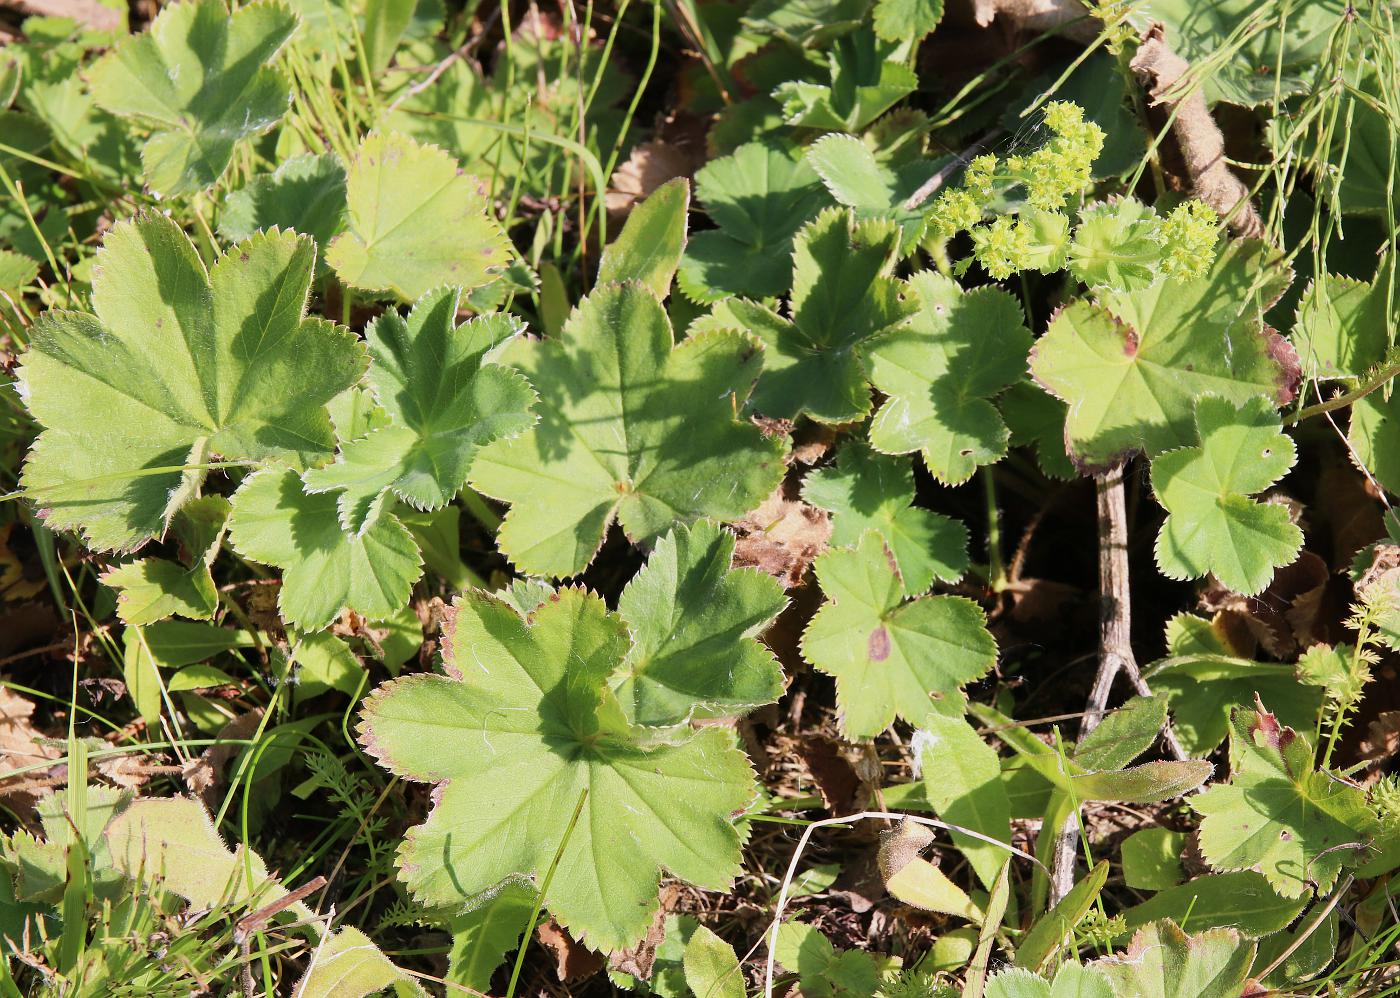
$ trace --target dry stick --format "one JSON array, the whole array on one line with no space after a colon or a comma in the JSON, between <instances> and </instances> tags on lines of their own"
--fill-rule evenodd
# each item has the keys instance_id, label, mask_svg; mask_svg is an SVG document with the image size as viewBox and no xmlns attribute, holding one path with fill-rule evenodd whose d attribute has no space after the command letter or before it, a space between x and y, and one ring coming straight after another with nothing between
<instances>
[{"instance_id":1,"label":"dry stick","mask_svg":"<svg viewBox=\"0 0 1400 998\"><path fill-rule=\"evenodd\" d=\"M905 200L902 206L904 210L911 211L917 209L943 185L952 174L982 152L988 144L996 140L1004 133L1004 129L996 128L991 131L983 139L969 147L959 154L950 162L936 172Z\"/></svg>"},{"instance_id":2,"label":"dry stick","mask_svg":"<svg viewBox=\"0 0 1400 998\"><path fill-rule=\"evenodd\" d=\"M1211 114L1201 87L1197 85L1185 96L1170 93L1190 69L1189 62L1175 53L1165 39L1165 28L1159 23L1152 23L1129 66L1143 83L1154 105L1162 105L1175 112L1172 128L1193 185L1193 194L1217 212L1237 235L1252 238L1262 237L1264 229L1263 222L1249 199L1249 189L1231 170L1226 159L1224 137Z\"/></svg>"}]
</instances>

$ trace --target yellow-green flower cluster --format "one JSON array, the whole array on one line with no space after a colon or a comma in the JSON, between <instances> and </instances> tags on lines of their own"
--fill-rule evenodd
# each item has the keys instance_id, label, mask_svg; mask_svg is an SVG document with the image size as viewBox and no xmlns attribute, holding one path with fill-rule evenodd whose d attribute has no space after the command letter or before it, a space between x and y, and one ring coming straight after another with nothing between
<instances>
[{"instance_id":1,"label":"yellow-green flower cluster","mask_svg":"<svg viewBox=\"0 0 1400 998\"><path fill-rule=\"evenodd\" d=\"M1168 278L1189 279L1201 276L1208 270L1215 256L1215 247L1219 237L1219 220L1214 210L1199 200L1188 200L1174 208L1161 223L1159 232L1163 250L1160 267Z\"/></svg>"},{"instance_id":2,"label":"yellow-green flower cluster","mask_svg":"<svg viewBox=\"0 0 1400 998\"><path fill-rule=\"evenodd\" d=\"M1045 108L1045 124L1054 135L1048 143L1028 155L1009 157L1006 161L1006 170L1011 179L1025 186L1027 200L1032 206L1045 210L1057 210L1064 207L1066 199L1083 191L1090 184L1092 164L1102 150L1105 135L1098 125L1084 120L1082 109L1074 103L1058 101L1048 103Z\"/></svg>"}]
</instances>

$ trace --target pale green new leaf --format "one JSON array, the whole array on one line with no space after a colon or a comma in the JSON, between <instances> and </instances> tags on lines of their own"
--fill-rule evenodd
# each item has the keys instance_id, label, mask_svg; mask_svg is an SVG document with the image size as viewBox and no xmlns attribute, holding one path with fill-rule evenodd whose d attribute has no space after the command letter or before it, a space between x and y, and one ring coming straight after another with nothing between
<instances>
[{"instance_id":1,"label":"pale green new leaf","mask_svg":"<svg viewBox=\"0 0 1400 998\"><path fill-rule=\"evenodd\" d=\"M281 0L260 0L230 13L223 0L189 0L163 8L145 32L125 39L93 66L89 85L100 106L117 115L136 118L153 131L142 153L144 178L151 191L164 198L196 192L217 182L229 165L239 142L267 131L282 117L292 102L288 81L269 65L294 32L298 19Z\"/></svg>"},{"instance_id":2,"label":"pale green new leaf","mask_svg":"<svg viewBox=\"0 0 1400 998\"><path fill-rule=\"evenodd\" d=\"M926 797L936 813L943 821L970 829L999 842L1011 842L1010 808L998 755L963 718L933 713L923 723L921 766ZM966 856L983 885L990 888L1008 857L1008 850L953 830L952 840Z\"/></svg>"},{"instance_id":3,"label":"pale green new leaf","mask_svg":"<svg viewBox=\"0 0 1400 998\"><path fill-rule=\"evenodd\" d=\"M879 535L870 530L854 549L832 549L815 561L818 580L828 599L804 631L801 644L803 657L820 670L836 677L842 729L851 738L875 737L898 717L919 723L932 711L959 717L966 701L960 687L986 673L996 662L996 643L986 629L982 608L967 598L946 595L921 597L905 602L906 591L894 570Z\"/></svg>"},{"instance_id":4,"label":"pale green new leaf","mask_svg":"<svg viewBox=\"0 0 1400 998\"><path fill-rule=\"evenodd\" d=\"M1110 468L1141 449L1151 455L1195 442L1194 399L1210 392L1238 405L1261 394L1283 405L1294 397L1298 376L1297 358L1288 342L1261 322L1259 315L1287 288L1289 273L1271 260L1272 251L1259 242L1241 242L1220 251L1208 275L1191 281L1165 280L1143 291L1107 293L1094 304L1081 299L1058 311L1032 353L1031 370L1041 385L1070 406L1065 432L1072 456L1082 468Z\"/></svg>"},{"instance_id":5,"label":"pale green new leaf","mask_svg":"<svg viewBox=\"0 0 1400 998\"><path fill-rule=\"evenodd\" d=\"M1292 562L1301 547L1303 536L1284 505L1254 501L1250 496L1274 485L1295 464L1296 449L1292 439L1281 431L1279 416L1271 401L1256 396L1240 407L1218 396L1203 396L1196 401L1195 420L1200 444L1162 453L1151 462L1152 486L1168 514L1155 543L1156 561L1164 576L1185 580L1213 574L1228 588L1246 595L1258 593L1270 583L1277 568Z\"/></svg>"},{"instance_id":6,"label":"pale green new leaf","mask_svg":"<svg viewBox=\"0 0 1400 998\"><path fill-rule=\"evenodd\" d=\"M696 302L711 303L732 294L757 298L781 296L790 289L792 278L792 240L799 229L829 201L815 172L801 156L779 145L754 142L739 147L733 154L709 161L696 175L696 196L718 228L691 234L678 274L679 288Z\"/></svg>"},{"instance_id":7,"label":"pale green new leaf","mask_svg":"<svg viewBox=\"0 0 1400 998\"><path fill-rule=\"evenodd\" d=\"M1275 716L1261 706L1237 708L1232 712L1230 750L1232 774L1229 784L1217 784L1189 800L1194 811L1203 816L1199 833L1199 850L1213 868L1224 871L1259 870L1282 896L1293 899L1310 890L1328 891L1346 864L1358 861L1378 829L1363 791L1315 767L1312 746L1306 737L1280 724Z\"/></svg>"},{"instance_id":8,"label":"pale green new leaf","mask_svg":"<svg viewBox=\"0 0 1400 998\"><path fill-rule=\"evenodd\" d=\"M452 936L447 980L470 987L484 994L489 992L494 971L504 962L506 955L516 949L521 941L522 931L534 909L535 892L527 885L511 883L489 900L449 921L447 927Z\"/></svg>"},{"instance_id":9,"label":"pale green new leaf","mask_svg":"<svg viewBox=\"0 0 1400 998\"><path fill-rule=\"evenodd\" d=\"M1074 277L1089 287L1134 291L1151 287L1160 277L1163 252L1159 218L1153 209L1131 197L1093 204L1081 210L1067 257L1067 267Z\"/></svg>"},{"instance_id":10,"label":"pale green new leaf","mask_svg":"<svg viewBox=\"0 0 1400 998\"><path fill-rule=\"evenodd\" d=\"M992 286L965 292L952 280L932 270L914 274L907 283L919 306L911 321L871 342L866 352L872 382L888 397L873 418L868 439L876 451L891 454L919 452L930 472L942 482L956 484L968 480L978 467L996 462L1006 454L1010 433L990 398L1022 377L1032 340L1021 307L1012 296Z\"/></svg>"},{"instance_id":11,"label":"pale green new leaf","mask_svg":"<svg viewBox=\"0 0 1400 998\"><path fill-rule=\"evenodd\" d=\"M435 510L447 504L461 490L474 457L484 444L519 434L534 422L529 410L535 395L520 374L486 360L487 353L522 330L519 322L503 312L479 317L456 326L461 291L442 287L419 299L405 318L393 309L380 314L365 331L372 362L367 378L387 419L357 439L343 440L337 462L303 474L309 492L338 492L342 527L360 532L386 488L418 510Z\"/></svg>"},{"instance_id":12,"label":"pale green new leaf","mask_svg":"<svg viewBox=\"0 0 1400 998\"><path fill-rule=\"evenodd\" d=\"M902 297L900 284L886 275L898 236L891 224L875 222L854 224L847 210L829 209L802 230L795 240L790 320L760 303L739 299L724 300L692 326L692 334L716 330L744 330L758 337L765 345L764 368L750 401L754 409L766 416L794 420L803 413L823 422L850 422L860 418L870 410L870 393L859 351L871 338L903 321L914 307Z\"/></svg>"},{"instance_id":13,"label":"pale green new leaf","mask_svg":"<svg viewBox=\"0 0 1400 998\"><path fill-rule=\"evenodd\" d=\"M875 993L881 979L882 964L888 967L894 960L859 949L837 951L829 939L816 927L796 921L781 923L778 931L774 953L776 961L787 970L798 975L803 995L812 998L865 998Z\"/></svg>"},{"instance_id":14,"label":"pale green new leaf","mask_svg":"<svg viewBox=\"0 0 1400 998\"><path fill-rule=\"evenodd\" d=\"M218 223L219 235L234 243L249 238L258 230L272 228L290 229L313 237L321 254L341 228L346 210L346 172L338 157L328 153L319 155L302 155L283 160L272 173L255 175L247 184L228 195Z\"/></svg>"},{"instance_id":15,"label":"pale green new leaf","mask_svg":"<svg viewBox=\"0 0 1400 998\"><path fill-rule=\"evenodd\" d=\"M659 299L666 299L685 248L690 197L690 183L684 178L676 178L660 186L641 203L633 207L620 234L604 251L598 270L597 284L637 281L649 288Z\"/></svg>"},{"instance_id":16,"label":"pale green new leaf","mask_svg":"<svg viewBox=\"0 0 1400 998\"><path fill-rule=\"evenodd\" d=\"M264 470L248 477L233 498L228 537L234 549L247 558L284 569L278 604L284 620L306 631L316 631L331 623L346 607L372 620L388 618L404 607L423 568L414 537L390 511L380 509L362 533L347 532L340 523L334 494L306 494L299 476L292 470Z\"/></svg>"},{"instance_id":17,"label":"pale green new leaf","mask_svg":"<svg viewBox=\"0 0 1400 998\"><path fill-rule=\"evenodd\" d=\"M683 958L683 967L686 982L695 998L746 998L745 980L733 947L703 925L696 927L685 947Z\"/></svg>"},{"instance_id":18,"label":"pale green new leaf","mask_svg":"<svg viewBox=\"0 0 1400 998\"><path fill-rule=\"evenodd\" d=\"M360 929L346 925L336 930L312 950L312 961L293 992L299 998L367 998L391 987L396 998L427 995L414 979L396 966Z\"/></svg>"},{"instance_id":19,"label":"pale green new leaf","mask_svg":"<svg viewBox=\"0 0 1400 998\"><path fill-rule=\"evenodd\" d=\"M1240 998L1256 949L1232 929L1214 929L1188 936L1173 922L1165 920L1144 927L1136 934L1123 954L1097 960L1090 965L1105 974L1112 982L1114 994L1139 998Z\"/></svg>"},{"instance_id":20,"label":"pale green new leaf","mask_svg":"<svg viewBox=\"0 0 1400 998\"><path fill-rule=\"evenodd\" d=\"M510 262L514 249L491 212L491 205L478 179L462 173L453 157L437 147L421 144L397 132L375 132L364 139L347 173L347 229L330 244L325 257L345 284L374 291L391 291L404 300L415 300L437 286L450 285L468 292L492 282Z\"/></svg>"},{"instance_id":21,"label":"pale green new leaf","mask_svg":"<svg viewBox=\"0 0 1400 998\"><path fill-rule=\"evenodd\" d=\"M662 871L705 888L725 891L740 868L740 836L730 816L748 804L754 792L752 771L729 730L676 730L673 740L659 740L628 724L607 680L620 667L628 649L627 626L596 597L579 589L562 589L527 618L493 596L474 591L458 599L445 642L444 675L416 675L389 682L366 700L359 729L361 744L389 770L403 778L439 784L427 822L410 829L399 852L400 875L419 902L462 909L508 882L540 877L560 851L546 903L554 917L591 946L607 952L641 939L653 919ZM571 828L570 819L582 799L582 812Z\"/></svg>"},{"instance_id":22,"label":"pale green new leaf","mask_svg":"<svg viewBox=\"0 0 1400 998\"><path fill-rule=\"evenodd\" d=\"M782 437L766 438L758 427L735 416L762 367L761 344L738 332L722 331L694 336L675 346L667 316L652 292L636 284L598 288L576 307L558 340L515 340L501 358L523 372L539 394L539 422L520 436L488 445L479 452L469 477L477 490L513 505L497 537L501 549L524 573L565 578L586 568L614 517L634 542L652 541L675 525L703 518L736 519L759 504L781 481L786 443Z\"/></svg>"},{"instance_id":23,"label":"pale green new leaf","mask_svg":"<svg viewBox=\"0 0 1400 998\"><path fill-rule=\"evenodd\" d=\"M844 444L834 465L815 470L804 479L803 498L809 503L832 513L832 547L853 547L867 530L877 530L893 558L906 592L915 595L926 592L935 580L954 583L965 573L968 563L968 530L962 522L913 505L915 494L913 471L907 458L879 454L857 439Z\"/></svg>"},{"instance_id":24,"label":"pale green new leaf","mask_svg":"<svg viewBox=\"0 0 1400 998\"><path fill-rule=\"evenodd\" d=\"M96 315L50 310L35 324L19 377L29 411L44 429L30 452L21 484L53 528L82 528L90 548L130 549L161 533L176 511L199 491L210 460L282 460L298 467L327 457L335 443L325 404L359 379L367 364L365 352L348 331L304 314L314 261L312 240L273 230L236 245L207 272L189 238L166 216L147 214L112 227L99 254L93 294Z\"/></svg>"},{"instance_id":25,"label":"pale green new leaf","mask_svg":"<svg viewBox=\"0 0 1400 998\"><path fill-rule=\"evenodd\" d=\"M772 653L756 639L787 605L782 587L773 577L755 568L732 568L735 537L709 520L690 526L678 525L658 542L646 564L631 580L618 601L617 612L630 626L633 640L615 688L625 710L637 724L665 726L683 723L693 716L732 716L777 699L783 691L782 668Z\"/></svg>"}]
</instances>

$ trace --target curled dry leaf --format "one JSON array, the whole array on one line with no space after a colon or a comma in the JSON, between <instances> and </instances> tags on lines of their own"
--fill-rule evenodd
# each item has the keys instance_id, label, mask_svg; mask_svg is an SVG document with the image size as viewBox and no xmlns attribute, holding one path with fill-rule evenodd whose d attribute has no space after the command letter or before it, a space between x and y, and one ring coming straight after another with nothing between
<instances>
[{"instance_id":1,"label":"curled dry leaf","mask_svg":"<svg viewBox=\"0 0 1400 998\"><path fill-rule=\"evenodd\" d=\"M35 709L33 702L8 688L0 687L0 780L17 770L61 757L64 753L58 746L40 742L45 736L34 725L32 719ZM32 803L34 798L29 791L6 791L4 784L0 782L0 796L8 796L13 800L17 798Z\"/></svg>"},{"instance_id":2,"label":"curled dry leaf","mask_svg":"<svg viewBox=\"0 0 1400 998\"><path fill-rule=\"evenodd\" d=\"M660 140L643 142L634 147L626 161L619 165L610 178L605 203L609 214L615 219L624 218L636 204L648 196L664 183L676 177L690 177L700 164L694 153L686 150L683 146Z\"/></svg>"},{"instance_id":3,"label":"curled dry leaf","mask_svg":"<svg viewBox=\"0 0 1400 998\"><path fill-rule=\"evenodd\" d=\"M580 943L551 917L539 925L536 933L537 941L549 951L555 960L557 977L561 981L575 981L590 977L602 970L606 963L601 955Z\"/></svg>"},{"instance_id":4,"label":"curled dry leaf","mask_svg":"<svg viewBox=\"0 0 1400 998\"><path fill-rule=\"evenodd\" d=\"M773 493L756 509L734 524L738 537L734 557L735 566L756 567L778 579L787 589L799 586L810 564L827 546L831 533L830 514L803 502L785 499L780 488Z\"/></svg>"}]
</instances>

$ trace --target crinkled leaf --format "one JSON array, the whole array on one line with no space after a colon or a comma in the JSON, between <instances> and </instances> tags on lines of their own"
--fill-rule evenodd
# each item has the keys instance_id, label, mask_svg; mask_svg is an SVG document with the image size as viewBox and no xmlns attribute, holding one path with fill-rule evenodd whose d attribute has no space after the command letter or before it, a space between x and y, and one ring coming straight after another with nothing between
<instances>
[{"instance_id":1,"label":"crinkled leaf","mask_svg":"<svg viewBox=\"0 0 1400 998\"><path fill-rule=\"evenodd\" d=\"M359 729L361 742L388 770L404 778L439 784L427 822L409 830L398 855L401 878L423 904L460 907L510 881L542 876L563 842L546 903L555 918L595 948L613 950L640 939L653 919L661 871L707 888L725 890L740 867L740 836L730 819L753 795L753 773L730 732L716 727L675 733L675 741L658 741L629 726L607 682L628 651L627 627L595 595L564 588L526 619L497 598L473 591L458 600L445 645L446 676L417 674L390 682L367 699ZM581 815L570 832L568 823L585 790Z\"/></svg>"},{"instance_id":2,"label":"crinkled leaf","mask_svg":"<svg viewBox=\"0 0 1400 998\"><path fill-rule=\"evenodd\" d=\"M1066 962L1056 969L1052 982L1021 968L1010 968L1000 971L987 980L985 998L1117 998L1108 977L1095 967Z\"/></svg>"},{"instance_id":3,"label":"crinkled leaf","mask_svg":"<svg viewBox=\"0 0 1400 998\"><path fill-rule=\"evenodd\" d=\"M411 534L391 512L381 510L361 533L348 532L340 526L335 495L305 493L300 477L292 470L264 470L249 477L234 496L228 536L232 545L242 556L284 569L278 603L283 619L308 632L326 627L347 607L373 620L391 616L407 603L412 586L422 572L420 553Z\"/></svg>"},{"instance_id":4,"label":"crinkled leaf","mask_svg":"<svg viewBox=\"0 0 1400 998\"><path fill-rule=\"evenodd\" d=\"M913 471L907 458L878 454L858 439L845 443L834 465L816 470L804 479L803 496L808 503L832 512L832 547L853 547L867 530L877 531L891 554L906 592L916 595L927 591L935 579L951 583L962 577L968 566L968 528L960 521L913 505L915 490Z\"/></svg>"},{"instance_id":5,"label":"crinkled leaf","mask_svg":"<svg viewBox=\"0 0 1400 998\"><path fill-rule=\"evenodd\" d=\"M393 292L404 300L415 300L437 286L449 285L470 291L490 283L505 268L514 253L511 244L491 212L490 203L477 179L461 172L452 156L437 147L420 144L403 134L375 132L364 139L347 173L347 228L327 248L326 259L343 281L357 288Z\"/></svg>"},{"instance_id":6,"label":"crinkled leaf","mask_svg":"<svg viewBox=\"0 0 1400 998\"><path fill-rule=\"evenodd\" d=\"M534 422L529 410L535 395L520 374L486 360L486 353L520 331L520 324L507 314L497 313L454 324L461 296L457 288L441 288L418 300L405 318L393 309L380 314L366 329L366 339L373 362L367 378L388 420L363 436L343 443L336 463L305 472L304 479L309 491L337 491L343 527L360 531L386 488L419 510L434 510L447 504L463 486L473 459L483 444L519 434Z\"/></svg>"},{"instance_id":7,"label":"crinkled leaf","mask_svg":"<svg viewBox=\"0 0 1400 998\"><path fill-rule=\"evenodd\" d=\"M1153 209L1131 197L1092 204L1081 211L1068 252L1067 266L1073 276L1090 287L1134 291L1150 287L1159 279L1163 252L1159 220Z\"/></svg>"},{"instance_id":8,"label":"crinkled leaf","mask_svg":"<svg viewBox=\"0 0 1400 998\"><path fill-rule=\"evenodd\" d=\"M803 413L825 422L852 422L870 411L870 394L859 350L871 338L903 321L912 311L912 304L903 299L899 282L885 276L897 236L892 226L876 222L853 225L848 211L833 209L824 212L797 235L794 250L793 287L789 320L761 303L737 299L724 300L691 328L693 333L736 328L753 334L765 343L764 368L750 400L754 409L767 416L794 420Z\"/></svg>"},{"instance_id":9,"label":"crinkled leaf","mask_svg":"<svg viewBox=\"0 0 1400 998\"><path fill-rule=\"evenodd\" d=\"M597 284L639 281L662 300L667 296L686 245L687 224L690 198L690 183L684 178L676 178L660 186L641 203L633 207L620 234L605 250L598 269Z\"/></svg>"},{"instance_id":10,"label":"crinkled leaf","mask_svg":"<svg viewBox=\"0 0 1400 998\"><path fill-rule=\"evenodd\" d=\"M1361 858L1376 828L1363 791L1314 767L1313 748L1306 737L1283 725L1261 706L1234 708L1231 721L1230 757L1232 772L1229 784L1216 784L1189 802L1202 817L1198 842L1203 856L1217 871L1259 870L1278 893L1287 898L1299 897L1311 888L1328 891L1344 866Z\"/></svg>"},{"instance_id":11,"label":"crinkled leaf","mask_svg":"<svg viewBox=\"0 0 1400 998\"><path fill-rule=\"evenodd\" d=\"M22 478L25 489L55 528L82 528L89 546L100 549L131 549L159 534L182 504L197 494L207 472L198 467L213 459L246 460L279 459L299 466L326 457L334 443L325 403L358 380L367 365L364 350L346 330L304 314L315 255L311 239L273 230L235 246L206 271L189 238L166 216L147 214L112 227L99 254L93 294L96 315L50 310L35 324L20 375L29 411L44 428L32 449Z\"/></svg>"},{"instance_id":12,"label":"crinkled leaf","mask_svg":"<svg viewBox=\"0 0 1400 998\"><path fill-rule=\"evenodd\" d=\"M708 520L689 527L678 525L658 542L644 568L632 578L619 600L617 613L629 624L633 638L616 692L635 723L647 725L675 725L695 716L731 716L777 699L783 691L782 668L771 652L757 640L786 605L783 588L773 577L755 568L732 568L735 537Z\"/></svg>"},{"instance_id":13,"label":"crinkled leaf","mask_svg":"<svg viewBox=\"0 0 1400 998\"><path fill-rule=\"evenodd\" d=\"M836 677L842 729L850 737L873 737L887 729L897 716L918 723L931 711L960 716L965 700L960 687L986 673L996 661L996 643L986 629L984 613L974 601L954 596L924 596L906 602L906 591L893 568L880 536L873 531L865 533L855 549L831 549L815 561L818 580L828 600L812 619L802 637L802 655L817 668Z\"/></svg>"},{"instance_id":14,"label":"crinkled leaf","mask_svg":"<svg viewBox=\"0 0 1400 998\"><path fill-rule=\"evenodd\" d=\"M332 154L308 155L286 158L272 173L255 175L247 184L228 195L218 225L219 235L234 243L249 238L258 230L279 227L312 236L322 253L343 224L346 207L346 172L338 157Z\"/></svg>"},{"instance_id":15,"label":"crinkled leaf","mask_svg":"<svg viewBox=\"0 0 1400 998\"><path fill-rule=\"evenodd\" d=\"M877 451L894 454L919 451L931 474L952 485L968 480L977 468L997 461L1006 454L1010 433L990 398L1022 377L1031 340L1020 305L1009 294L990 286L965 292L953 281L932 270L913 275L907 284L919 303L912 320L872 342L866 350L872 383L889 397L874 416L868 439Z\"/></svg>"},{"instance_id":16,"label":"crinkled leaf","mask_svg":"<svg viewBox=\"0 0 1400 998\"><path fill-rule=\"evenodd\" d=\"M1125 953L1095 961L1091 966L1103 972L1112 982L1115 995L1131 995L1135 998L1239 998L1254 956L1255 945L1243 941L1233 929L1215 929L1189 936L1170 920L1164 920L1144 927L1133 938Z\"/></svg>"},{"instance_id":17,"label":"crinkled leaf","mask_svg":"<svg viewBox=\"0 0 1400 998\"><path fill-rule=\"evenodd\" d=\"M1220 252L1207 276L1191 281L1167 280L1142 291L1105 294L1097 303L1080 300L1058 311L1032 353L1031 370L1041 385L1070 406L1065 436L1077 463L1092 468L1110 467L1140 449L1151 455L1194 443L1193 404L1196 397L1210 392L1238 405L1259 394L1283 404L1293 398L1298 376L1297 359L1287 341L1261 323L1259 315L1288 285L1288 272L1270 261L1271 250L1256 242L1234 243Z\"/></svg>"},{"instance_id":18,"label":"crinkled leaf","mask_svg":"<svg viewBox=\"0 0 1400 998\"><path fill-rule=\"evenodd\" d=\"M512 505L498 536L501 550L527 574L562 577L576 574L587 567L614 517L635 542L651 541L676 524L703 518L734 519L758 505L783 477L784 439L764 437L759 428L734 415L762 367L761 345L736 331L693 336L674 347L669 321L654 295L637 284L598 288L575 309L558 340L515 341L502 358L523 372L539 394L539 422L520 436L482 448L470 472L474 488Z\"/></svg>"},{"instance_id":19,"label":"crinkled leaf","mask_svg":"<svg viewBox=\"0 0 1400 998\"><path fill-rule=\"evenodd\" d=\"M102 107L117 115L136 118L153 130L141 155L146 183L161 198L193 193L216 183L228 167L238 142L266 131L282 117L292 101L288 81L269 65L296 29L297 21L291 9L279 0L260 0L230 13L223 0L190 0L163 8L147 31L124 40L91 69L91 90Z\"/></svg>"},{"instance_id":20,"label":"crinkled leaf","mask_svg":"<svg viewBox=\"0 0 1400 998\"><path fill-rule=\"evenodd\" d=\"M829 201L817 175L803 158L778 145L755 142L740 146L733 154L710 161L696 175L696 195L718 228L691 234L678 275L680 289L692 300L709 304L731 294L758 298L780 296L790 289L792 278L792 241L798 230Z\"/></svg>"},{"instance_id":21,"label":"crinkled leaf","mask_svg":"<svg viewBox=\"0 0 1400 998\"><path fill-rule=\"evenodd\" d=\"M1272 580L1275 569L1290 563L1298 554L1304 537L1284 505L1259 502L1248 497L1274 485L1293 466L1297 453L1292 439L1281 431L1279 416L1270 400L1256 397L1238 408L1234 403L1216 396L1203 396L1196 401L1195 421L1200 444L1166 452L1151 460L1152 485L1168 515L1158 535L1155 549L1158 568L1169 578L1190 579L1212 574L1232 590L1248 595L1262 591Z\"/></svg>"}]
</instances>

